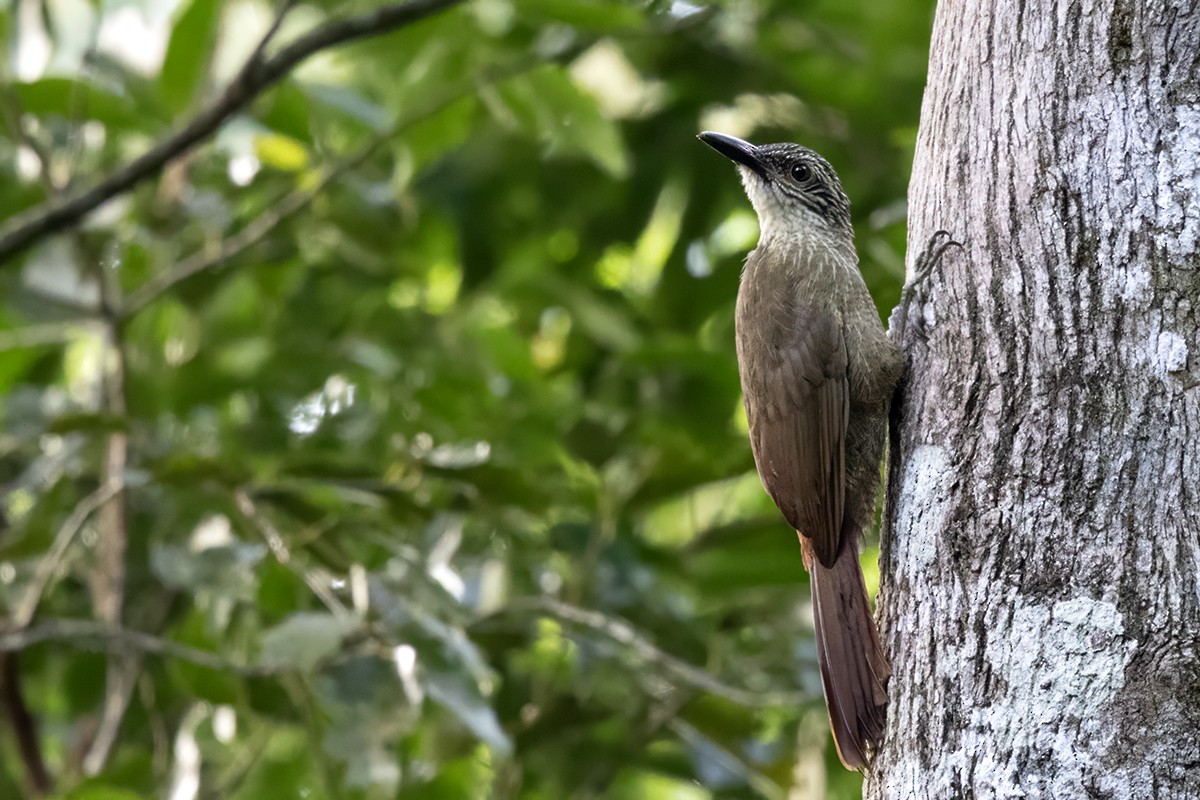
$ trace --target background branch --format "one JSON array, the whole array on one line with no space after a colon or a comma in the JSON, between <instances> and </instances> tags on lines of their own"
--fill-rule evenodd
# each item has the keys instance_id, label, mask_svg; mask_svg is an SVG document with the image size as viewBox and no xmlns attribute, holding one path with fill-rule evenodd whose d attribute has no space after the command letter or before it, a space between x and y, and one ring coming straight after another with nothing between
<instances>
[{"instance_id":1,"label":"background branch","mask_svg":"<svg viewBox=\"0 0 1200 800\"><path fill-rule=\"evenodd\" d=\"M173 658L218 671L230 672L246 676L262 676L276 674L281 670L268 667L256 667L232 662L215 654L143 632L94 620L68 619L48 619L22 630L0 634L0 652L6 653L17 652L44 642L69 644L82 649L103 651L122 650Z\"/></svg>"},{"instance_id":2,"label":"background branch","mask_svg":"<svg viewBox=\"0 0 1200 800\"><path fill-rule=\"evenodd\" d=\"M518 64L502 69L462 87L446 92L376 136L370 143L358 151L323 169L310 186L296 189L285 194L239 231L223 240L215 252L201 250L184 259L168 271L157 275L129 294L122 310L123 319L132 318L147 306L180 283L196 275L218 268L264 239L283 222L309 206L312 201L348 172L363 164L385 144L416 124L428 119L472 93L527 72L541 62L521 60ZM565 60L578 54L580 47L565 50L558 60ZM3 344L3 334L0 334L0 350Z\"/></svg>"},{"instance_id":3,"label":"background branch","mask_svg":"<svg viewBox=\"0 0 1200 800\"><path fill-rule=\"evenodd\" d=\"M257 49L221 95L182 127L91 188L47 201L12 218L0 228L0 264L46 236L73 225L104 202L158 173L166 164L215 132L224 122L314 53L354 40L386 33L458 4L463 0L409 0L401 3L390 4L357 16L332 21L305 34L266 59L261 48ZM276 25L267 34L273 36Z\"/></svg>"},{"instance_id":4,"label":"background branch","mask_svg":"<svg viewBox=\"0 0 1200 800\"><path fill-rule=\"evenodd\" d=\"M692 688L708 692L737 704L749 707L794 707L811 701L813 697L797 692L758 692L730 685L719 680L708 672L670 654L657 647L625 620L594 610L584 608L546 597L534 598L520 598L509 604L509 609L530 609L549 615L561 621L590 629L629 649L644 661L661 666L678 680Z\"/></svg>"},{"instance_id":5,"label":"background branch","mask_svg":"<svg viewBox=\"0 0 1200 800\"><path fill-rule=\"evenodd\" d=\"M26 627L33 618L42 596L70 545L89 516L119 493L124 486L121 482L115 481L101 486L80 501L59 529L50 550L38 563L32 579L12 611L9 622L10 628L20 629Z\"/></svg>"},{"instance_id":6,"label":"background branch","mask_svg":"<svg viewBox=\"0 0 1200 800\"><path fill-rule=\"evenodd\" d=\"M331 590L329 576L325 571L318 568L309 568L296 562L283 536L273 523L262 514L248 492L239 488L234 494L235 504L245 520L256 530L266 543L270 552L278 563L291 571L302 580L329 611L338 617L346 617L350 612Z\"/></svg>"},{"instance_id":7,"label":"background branch","mask_svg":"<svg viewBox=\"0 0 1200 800\"><path fill-rule=\"evenodd\" d=\"M94 613L98 620L120 625L124 615L127 570L126 559L129 543L126 493L119 489L98 508L96 519L97 535L89 578ZM100 306L104 327L102 364L99 373L100 411L116 418L125 418L127 411L126 384L126 339L116 316L120 303L121 291L113 271L106 268L104 259L89 256L83 242L77 241L79 253L100 287ZM106 670L106 692L100 725L82 764L87 774L98 774L106 763L138 679L141 663L139 656L109 658ZM124 430L113 430L107 437L101 471L101 484L122 486L129 459L129 438ZM79 239L77 227L72 233Z\"/></svg>"},{"instance_id":8,"label":"background branch","mask_svg":"<svg viewBox=\"0 0 1200 800\"><path fill-rule=\"evenodd\" d=\"M47 768L42 752L36 719L27 706L21 689L19 655L15 652L0 654L0 702L9 727L13 734L21 760L24 765L29 788L35 796L44 796L52 791L54 782Z\"/></svg>"},{"instance_id":9,"label":"background branch","mask_svg":"<svg viewBox=\"0 0 1200 800\"><path fill-rule=\"evenodd\" d=\"M60 322L36 323L0 331L0 353L11 350L53 345L64 345L76 340L87 333L93 325L93 321L86 318Z\"/></svg>"}]
</instances>

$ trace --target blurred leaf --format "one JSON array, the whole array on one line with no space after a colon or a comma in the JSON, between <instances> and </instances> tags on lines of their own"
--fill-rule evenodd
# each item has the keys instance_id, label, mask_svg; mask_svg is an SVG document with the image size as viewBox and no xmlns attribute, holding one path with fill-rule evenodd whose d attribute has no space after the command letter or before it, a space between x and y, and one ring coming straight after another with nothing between
<instances>
[{"instance_id":1,"label":"blurred leaf","mask_svg":"<svg viewBox=\"0 0 1200 800\"><path fill-rule=\"evenodd\" d=\"M431 117L407 126L403 136L399 141L411 152L414 170L427 165L468 141L474 130L478 103L476 98L468 96L452 103Z\"/></svg>"},{"instance_id":2,"label":"blurred leaf","mask_svg":"<svg viewBox=\"0 0 1200 800\"><path fill-rule=\"evenodd\" d=\"M210 591L230 600L245 600L252 597L256 584L255 568L265 555L265 547L256 544L237 543L228 545L208 547L198 551L183 547L167 545L158 546L152 551L150 562L155 573L165 585L188 591Z\"/></svg>"},{"instance_id":3,"label":"blurred leaf","mask_svg":"<svg viewBox=\"0 0 1200 800\"><path fill-rule=\"evenodd\" d=\"M48 118L57 117L64 119L91 119L113 128L144 131L148 127L152 130L156 128L156 120L144 118L140 108L129 98L109 91L86 81L66 78L44 78L30 83L12 83L11 88L20 106L26 113Z\"/></svg>"},{"instance_id":4,"label":"blurred leaf","mask_svg":"<svg viewBox=\"0 0 1200 800\"><path fill-rule=\"evenodd\" d=\"M352 119L362 123L376 132L383 132L389 129L392 123L392 117L385 108L347 87L308 83L301 86L303 92L315 102L340 112Z\"/></svg>"},{"instance_id":5,"label":"blurred leaf","mask_svg":"<svg viewBox=\"0 0 1200 800\"><path fill-rule=\"evenodd\" d=\"M585 332L602 344L615 350L621 351L634 349L640 341L631 319L624 309L618 304L609 302L598 294L579 287L555 281L551 284L557 286L562 294L562 302L569 307L574 318Z\"/></svg>"},{"instance_id":6,"label":"blurred leaf","mask_svg":"<svg viewBox=\"0 0 1200 800\"><path fill-rule=\"evenodd\" d=\"M185 661L176 661L168 663L168 671L179 688L189 694L215 704L235 704L242 698L242 679L238 675L202 667ZM207 652L222 653L222 644L227 644L223 652L229 653L228 644L222 641L222 637L211 635L203 615L195 612L172 629L172 640Z\"/></svg>"},{"instance_id":7,"label":"blurred leaf","mask_svg":"<svg viewBox=\"0 0 1200 800\"><path fill-rule=\"evenodd\" d=\"M292 615L278 625L267 630L262 637L262 652L260 661L264 667L309 671L323 659L337 651L343 639L357 628L360 622L357 618L317 612L301 612Z\"/></svg>"},{"instance_id":8,"label":"blurred leaf","mask_svg":"<svg viewBox=\"0 0 1200 800\"><path fill-rule=\"evenodd\" d=\"M249 762L245 775L238 781L236 790L229 794L230 800L259 800L266 797L302 797L312 800L321 800L330 796L322 787L322 779L319 763L309 748L310 743L303 729L298 726L277 726L266 745L258 749L257 758Z\"/></svg>"},{"instance_id":9,"label":"blurred leaf","mask_svg":"<svg viewBox=\"0 0 1200 800\"><path fill-rule=\"evenodd\" d=\"M78 787L62 796L63 800L140 800L141 796L123 789L96 783L98 784L86 784Z\"/></svg>"},{"instance_id":10,"label":"blurred leaf","mask_svg":"<svg viewBox=\"0 0 1200 800\"><path fill-rule=\"evenodd\" d=\"M794 534L782 521L770 520L757 524L741 523L713 531L681 556L681 564L691 578L708 593L734 592L754 587L777 586L801 586L805 579L799 546Z\"/></svg>"},{"instance_id":11,"label":"blurred leaf","mask_svg":"<svg viewBox=\"0 0 1200 800\"><path fill-rule=\"evenodd\" d=\"M431 671L426 674L425 686L431 698L452 712L477 736L501 755L509 755L512 751L512 742L500 726L494 710L488 701L480 695L473 683L457 673L438 671Z\"/></svg>"},{"instance_id":12,"label":"blurred leaf","mask_svg":"<svg viewBox=\"0 0 1200 800\"><path fill-rule=\"evenodd\" d=\"M201 78L208 68L210 55L216 36L222 3L218 0L192 0L175 21L159 78L159 91L166 108L173 113L178 114L191 107L202 89Z\"/></svg>"},{"instance_id":13,"label":"blurred leaf","mask_svg":"<svg viewBox=\"0 0 1200 800\"><path fill-rule=\"evenodd\" d=\"M521 4L522 12L586 29L607 32L615 31L624 28L637 28L643 21L643 14L633 5L617 2L596 2L596 0L522 0Z\"/></svg>"},{"instance_id":14,"label":"blurred leaf","mask_svg":"<svg viewBox=\"0 0 1200 800\"><path fill-rule=\"evenodd\" d=\"M279 134L263 134L255 137L254 142L254 151L257 158L266 166L289 172L295 172L305 169L309 163L309 156L305 147L298 141Z\"/></svg>"},{"instance_id":15,"label":"blurred leaf","mask_svg":"<svg viewBox=\"0 0 1200 800\"><path fill-rule=\"evenodd\" d=\"M58 417L47 427L50 432L61 434L76 432L100 433L111 432L128 432L128 420L114 414L84 413L69 413Z\"/></svg>"},{"instance_id":16,"label":"blurred leaf","mask_svg":"<svg viewBox=\"0 0 1200 800\"><path fill-rule=\"evenodd\" d=\"M438 772L429 782L411 785L403 789L397 796L398 800L458 800L485 794L489 776L483 759L473 752L469 757L443 762Z\"/></svg>"},{"instance_id":17,"label":"blurred leaf","mask_svg":"<svg viewBox=\"0 0 1200 800\"><path fill-rule=\"evenodd\" d=\"M512 121L544 144L548 155L586 155L614 178L625 177L629 167L628 156L620 133L615 124L602 116L594 99L576 85L566 71L559 67L545 66L507 82L498 88L497 93L503 100L505 112L500 115L501 120Z\"/></svg>"}]
</instances>

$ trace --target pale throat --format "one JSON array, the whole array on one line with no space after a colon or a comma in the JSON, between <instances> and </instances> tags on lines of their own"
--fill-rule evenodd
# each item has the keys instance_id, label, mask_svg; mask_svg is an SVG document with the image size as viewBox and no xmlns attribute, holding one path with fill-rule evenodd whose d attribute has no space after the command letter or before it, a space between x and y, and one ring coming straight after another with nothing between
<instances>
[{"instance_id":1,"label":"pale throat","mask_svg":"<svg viewBox=\"0 0 1200 800\"><path fill-rule=\"evenodd\" d=\"M794 201L788 201L768 191L760 178L745 167L740 169L746 193L758 217L760 229L759 248L784 253L795 250L809 252L825 249L843 258L849 258L853 265L857 263L852 231L831 223L816 212Z\"/></svg>"}]
</instances>

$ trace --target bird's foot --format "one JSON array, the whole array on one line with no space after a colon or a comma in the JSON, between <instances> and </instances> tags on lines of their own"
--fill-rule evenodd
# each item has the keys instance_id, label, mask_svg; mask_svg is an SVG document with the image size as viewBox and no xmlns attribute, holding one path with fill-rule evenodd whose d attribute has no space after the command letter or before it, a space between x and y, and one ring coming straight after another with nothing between
<instances>
[{"instance_id":1,"label":"bird's foot","mask_svg":"<svg viewBox=\"0 0 1200 800\"><path fill-rule=\"evenodd\" d=\"M900 301L893 311L889 323L889 330L893 333L894 341L903 348L906 344L911 310L915 300L918 306L924 305L924 290L926 282L948 249L955 246L963 248L962 243L953 239L950 233L944 230L938 230L930 238L925 247L915 260L912 275L902 288ZM917 335L924 339L923 316L919 316L913 323Z\"/></svg>"}]
</instances>

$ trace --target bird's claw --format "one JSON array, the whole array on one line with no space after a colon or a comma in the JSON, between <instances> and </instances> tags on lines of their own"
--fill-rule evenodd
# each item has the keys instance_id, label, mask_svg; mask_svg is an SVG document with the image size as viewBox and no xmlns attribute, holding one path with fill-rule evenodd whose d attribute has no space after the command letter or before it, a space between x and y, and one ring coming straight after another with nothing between
<instances>
[{"instance_id":1,"label":"bird's claw","mask_svg":"<svg viewBox=\"0 0 1200 800\"><path fill-rule=\"evenodd\" d=\"M906 340L906 328L913 301L948 249L955 246L963 249L962 243L952 238L951 234L945 230L938 230L930 238L925 247L915 260L912 275L901 290L901 300L894 313L899 315L896 319L899 325L897 343L903 348ZM920 329L921 319L916 320L919 336L924 334Z\"/></svg>"},{"instance_id":2,"label":"bird's claw","mask_svg":"<svg viewBox=\"0 0 1200 800\"><path fill-rule=\"evenodd\" d=\"M906 284L906 288L911 293L919 285L925 281L940 261L946 250L955 246L963 248L962 243L953 239L951 234L945 230L938 230L930 238L926 246L918 257L914 265L913 276ZM944 237L946 241L941 241Z\"/></svg>"}]
</instances>

